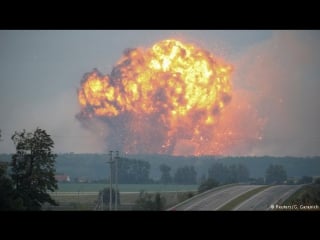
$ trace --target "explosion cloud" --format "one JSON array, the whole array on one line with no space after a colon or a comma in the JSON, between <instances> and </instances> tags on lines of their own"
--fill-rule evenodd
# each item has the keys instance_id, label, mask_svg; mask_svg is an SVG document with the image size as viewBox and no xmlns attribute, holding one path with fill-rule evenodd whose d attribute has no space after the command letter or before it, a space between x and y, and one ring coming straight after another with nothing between
<instances>
[{"instance_id":1,"label":"explosion cloud","mask_svg":"<svg viewBox=\"0 0 320 240\"><path fill-rule=\"evenodd\" d=\"M91 72L84 75L78 95L81 110L77 117L85 127L96 130L99 125L99 132L105 133L106 149L116 149L126 153L134 154L141 153L150 153L192 155L226 154L234 147L241 145L241 141L254 141L261 138L259 128L249 131L242 129L241 114L253 116L252 122L257 122L257 117L252 114L252 110L248 107L244 109L241 99L237 100L239 104L228 111L228 107L233 100L231 78L233 67L221 59L210 53L193 45L172 39L158 42L148 49L137 48L125 50L123 55L109 75L104 75L95 69Z\"/></svg>"}]
</instances>

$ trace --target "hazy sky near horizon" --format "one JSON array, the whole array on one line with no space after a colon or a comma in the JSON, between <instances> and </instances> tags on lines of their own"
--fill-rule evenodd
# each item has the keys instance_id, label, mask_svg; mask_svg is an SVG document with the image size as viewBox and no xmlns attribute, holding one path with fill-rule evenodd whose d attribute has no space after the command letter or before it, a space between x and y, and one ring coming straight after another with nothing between
<instances>
[{"instance_id":1,"label":"hazy sky near horizon","mask_svg":"<svg viewBox=\"0 0 320 240\"><path fill-rule=\"evenodd\" d=\"M102 31L82 30L0 30L0 127L3 139L0 143L0 153L10 153L16 151L10 138L14 131L25 129L29 131L39 127L47 130L55 142L55 152L104 152L103 146L92 132L82 128L75 115L80 109L77 100L77 89L84 74L96 68L105 74L110 72L115 64L120 58L125 49L137 47L151 47L155 42L165 39L174 38L193 43L223 58L234 65L233 83L235 88L251 91L253 104L262 116L267 117L263 139L259 144L249 151L246 155L291 155L295 156L320 155L320 103L319 99L320 81L320 31L216 30L177 31L171 30L106 30Z\"/></svg>"}]
</instances>

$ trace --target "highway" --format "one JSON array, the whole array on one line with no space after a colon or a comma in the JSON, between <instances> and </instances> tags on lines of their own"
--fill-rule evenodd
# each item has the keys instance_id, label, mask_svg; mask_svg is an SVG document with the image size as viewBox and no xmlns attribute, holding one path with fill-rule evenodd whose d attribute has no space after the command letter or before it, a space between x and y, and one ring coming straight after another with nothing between
<instances>
[{"instance_id":1,"label":"highway","mask_svg":"<svg viewBox=\"0 0 320 240\"><path fill-rule=\"evenodd\" d=\"M299 189L302 185L278 185L268 188L263 191L258 193L250 198L246 200L233 209L234 210L271 210L271 205L273 205L277 203L281 203L285 200L292 194Z\"/></svg>"},{"instance_id":2,"label":"highway","mask_svg":"<svg viewBox=\"0 0 320 240\"><path fill-rule=\"evenodd\" d=\"M262 186L260 185L235 185L223 187L219 189L214 189L207 192L194 197L188 201L184 202L183 204L179 204L168 210L187 211L194 211L213 210L217 210L223 206L230 201L247 192L251 190Z\"/></svg>"}]
</instances>

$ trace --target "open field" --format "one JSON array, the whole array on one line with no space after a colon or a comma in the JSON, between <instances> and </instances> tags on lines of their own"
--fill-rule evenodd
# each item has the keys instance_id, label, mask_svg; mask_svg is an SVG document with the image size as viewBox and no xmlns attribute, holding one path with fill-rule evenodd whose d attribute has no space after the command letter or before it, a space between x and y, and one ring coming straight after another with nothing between
<instances>
[{"instance_id":1,"label":"open field","mask_svg":"<svg viewBox=\"0 0 320 240\"><path fill-rule=\"evenodd\" d=\"M118 185L120 192L139 192L143 190L149 192L157 192L178 191L196 191L198 187L198 185L174 185L154 184L120 184ZM58 186L59 187L57 191L60 192L98 192L103 189L110 186L108 185L110 184L106 184L84 183L59 183Z\"/></svg>"},{"instance_id":2,"label":"open field","mask_svg":"<svg viewBox=\"0 0 320 240\"><path fill-rule=\"evenodd\" d=\"M320 184L308 184L303 186L297 191L287 199L283 203L282 205L290 206L293 208L287 208L290 210L315 210L320 211Z\"/></svg>"},{"instance_id":3,"label":"open field","mask_svg":"<svg viewBox=\"0 0 320 240\"><path fill-rule=\"evenodd\" d=\"M65 211L72 210L70 211L77 210L94 210L98 199L98 192L81 192L83 193L77 192L57 192L50 194L54 200L56 200L59 204L59 206L50 206L46 205L42 208L45 210L58 210ZM192 191L183 192L179 191L172 191L170 192L161 192L161 196L165 197L166 201L166 209L186 199L191 192L194 193L196 192ZM139 196L139 192L120 192L120 203L119 210L132 210L135 203ZM154 196L155 192L147 192Z\"/></svg>"},{"instance_id":4,"label":"open field","mask_svg":"<svg viewBox=\"0 0 320 240\"><path fill-rule=\"evenodd\" d=\"M106 184L75 183L67 183L65 184L59 184L59 190L49 194L60 204L57 207L45 205L42 209L47 210L60 210L65 211L72 210L93 210L97 202L99 191L104 188L110 186ZM142 190L151 194L154 194L158 192L166 198L166 208L171 206L185 199L190 192L196 193L198 185L172 185L150 184L119 184L120 194L120 203L119 210L132 210L134 204Z\"/></svg>"}]
</instances>

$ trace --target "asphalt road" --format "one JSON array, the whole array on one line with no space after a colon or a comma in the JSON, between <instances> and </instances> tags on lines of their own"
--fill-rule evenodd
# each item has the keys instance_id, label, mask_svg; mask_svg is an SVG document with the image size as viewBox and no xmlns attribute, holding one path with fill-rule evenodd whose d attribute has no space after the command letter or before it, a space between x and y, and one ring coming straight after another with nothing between
<instances>
[{"instance_id":1,"label":"asphalt road","mask_svg":"<svg viewBox=\"0 0 320 240\"><path fill-rule=\"evenodd\" d=\"M171 208L171 210L186 211L194 211L213 210L217 210L233 199L251 190L262 186L260 185L234 185L217 190L195 197L189 201L181 205Z\"/></svg>"},{"instance_id":2,"label":"asphalt road","mask_svg":"<svg viewBox=\"0 0 320 240\"><path fill-rule=\"evenodd\" d=\"M271 205L273 205L277 203L281 203L285 200L292 194L296 191L302 186L300 185L277 185L269 188L257 194L246 200L233 209L234 210L271 210Z\"/></svg>"}]
</instances>

